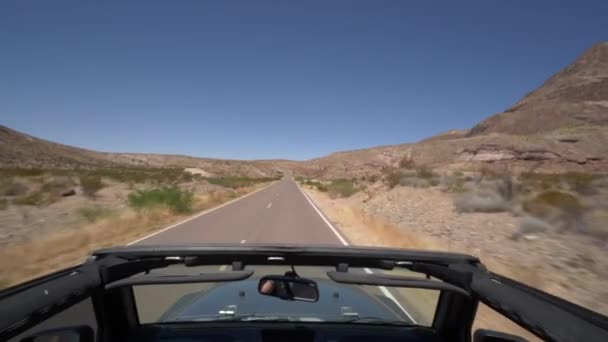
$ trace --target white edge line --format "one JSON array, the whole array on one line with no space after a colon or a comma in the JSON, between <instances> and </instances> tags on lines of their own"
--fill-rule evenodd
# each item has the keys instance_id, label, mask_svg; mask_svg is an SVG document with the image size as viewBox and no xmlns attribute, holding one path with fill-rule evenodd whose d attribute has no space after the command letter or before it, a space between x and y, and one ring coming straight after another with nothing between
<instances>
[{"instance_id":1,"label":"white edge line","mask_svg":"<svg viewBox=\"0 0 608 342\"><path fill-rule=\"evenodd\" d=\"M273 182L268 185L257 190L239 197L227 202L215 207L206 210L202 212L184 220L167 227L138 239L128 243L127 246L132 245L154 236L176 227L209 213L231 204L252 195L265 189L271 186L277 182Z\"/></svg>"},{"instance_id":2,"label":"white edge line","mask_svg":"<svg viewBox=\"0 0 608 342\"><path fill-rule=\"evenodd\" d=\"M348 246L349 244L341 235L335 227L331 224L303 190L296 184L296 185L300 191L317 213L323 220L337 237L343 245ZM377 286L383 294L394 302L406 315L414 324L417 324L416 320L412 317L410 313L401 305L390 291L384 286ZM364 271L369 274L374 273L368 268L364 268Z\"/></svg>"},{"instance_id":3,"label":"white edge line","mask_svg":"<svg viewBox=\"0 0 608 342\"><path fill-rule=\"evenodd\" d=\"M305 198L306 198L309 203L317 213L332 231L340 241L343 245L348 246L349 244L341 235L338 231L326 218L316 206L312 201L303 191L300 187L296 184L297 187Z\"/></svg>"}]
</instances>

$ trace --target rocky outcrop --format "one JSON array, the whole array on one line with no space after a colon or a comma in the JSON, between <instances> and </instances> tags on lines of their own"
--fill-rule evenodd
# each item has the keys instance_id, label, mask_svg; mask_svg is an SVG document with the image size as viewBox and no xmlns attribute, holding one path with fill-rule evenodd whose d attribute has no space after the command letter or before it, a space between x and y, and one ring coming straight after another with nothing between
<instances>
[{"instance_id":1,"label":"rocky outcrop","mask_svg":"<svg viewBox=\"0 0 608 342\"><path fill-rule=\"evenodd\" d=\"M582 164L589 162L600 161L602 158L594 156L585 156L578 158L565 157L557 153L551 151L540 149L520 149L496 145L483 145L476 148L467 148L461 149L456 152L456 160L460 161L475 162L487 162L487 163L503 161L532 161L536 162L555 161Z\"/></svg>"}]
</instances>

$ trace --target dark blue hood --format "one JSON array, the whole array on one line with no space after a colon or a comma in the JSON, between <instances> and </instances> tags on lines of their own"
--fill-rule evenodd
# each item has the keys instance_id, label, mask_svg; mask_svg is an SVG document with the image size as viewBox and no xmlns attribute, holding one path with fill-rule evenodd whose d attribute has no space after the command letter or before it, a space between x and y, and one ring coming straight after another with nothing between
<instances>
[{"instance_id":1,"label":"dark blue hood","mask_svg":"<svg viewBox=\"0 0 608 342\"><path fill-rule=\"evenodd\" d=\"M160 321L180 321L211 320L223 317L219 312L234 311L235 317L246 315L266 316L306 321L339 321L359 317L372 317L388 321L403 320L392 302L385 297L373 295L356 286L342 285L327 280L318 280L319 300L315 302L291 301L269 296L258 294L258 280L251 279L242 281L222 284L209 290L191 293L182 297L168 310L161 316Z\"/></svg>"}]
</instances>

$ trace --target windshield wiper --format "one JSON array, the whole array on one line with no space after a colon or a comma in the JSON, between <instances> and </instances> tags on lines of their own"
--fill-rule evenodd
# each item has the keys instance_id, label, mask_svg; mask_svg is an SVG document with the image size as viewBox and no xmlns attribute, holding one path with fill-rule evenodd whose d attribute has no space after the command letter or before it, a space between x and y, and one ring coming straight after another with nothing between
<instances>
[{"instance_id":1,"label":"windshield wiper","mask_svg":"<svg viewBox=\"0 0 608 342\"><path fill-rule=\"evenodd\" d=\"M379 317L367 316L362 317L355 317L337 321L337 322L342 323L353 323L374 324L387 325L410 326L418 326L410 322L406 322L397 320L387 320Z\"/></svg>"}]
</instances>

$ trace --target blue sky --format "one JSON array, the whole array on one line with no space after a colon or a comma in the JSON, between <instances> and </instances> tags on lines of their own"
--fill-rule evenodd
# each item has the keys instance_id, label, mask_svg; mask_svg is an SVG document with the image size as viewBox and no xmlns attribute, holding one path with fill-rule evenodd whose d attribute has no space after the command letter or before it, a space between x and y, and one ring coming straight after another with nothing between
<instances>
[{"instance_id":1,"label":"blue sky","mask_svg":"<svg viewBox=\"0 0 608 342\"><path fill-rule=\"evenodd\" d=\"M416 141L451 128L467 128L493 113L502 111L597 42L608 39L608 1L370 1L15 1L0 2L0 124L54 141L103 151L177 153L199 156L246 159L267 158L307 159L340 150Z\"/></svg>"}]
</instances>

